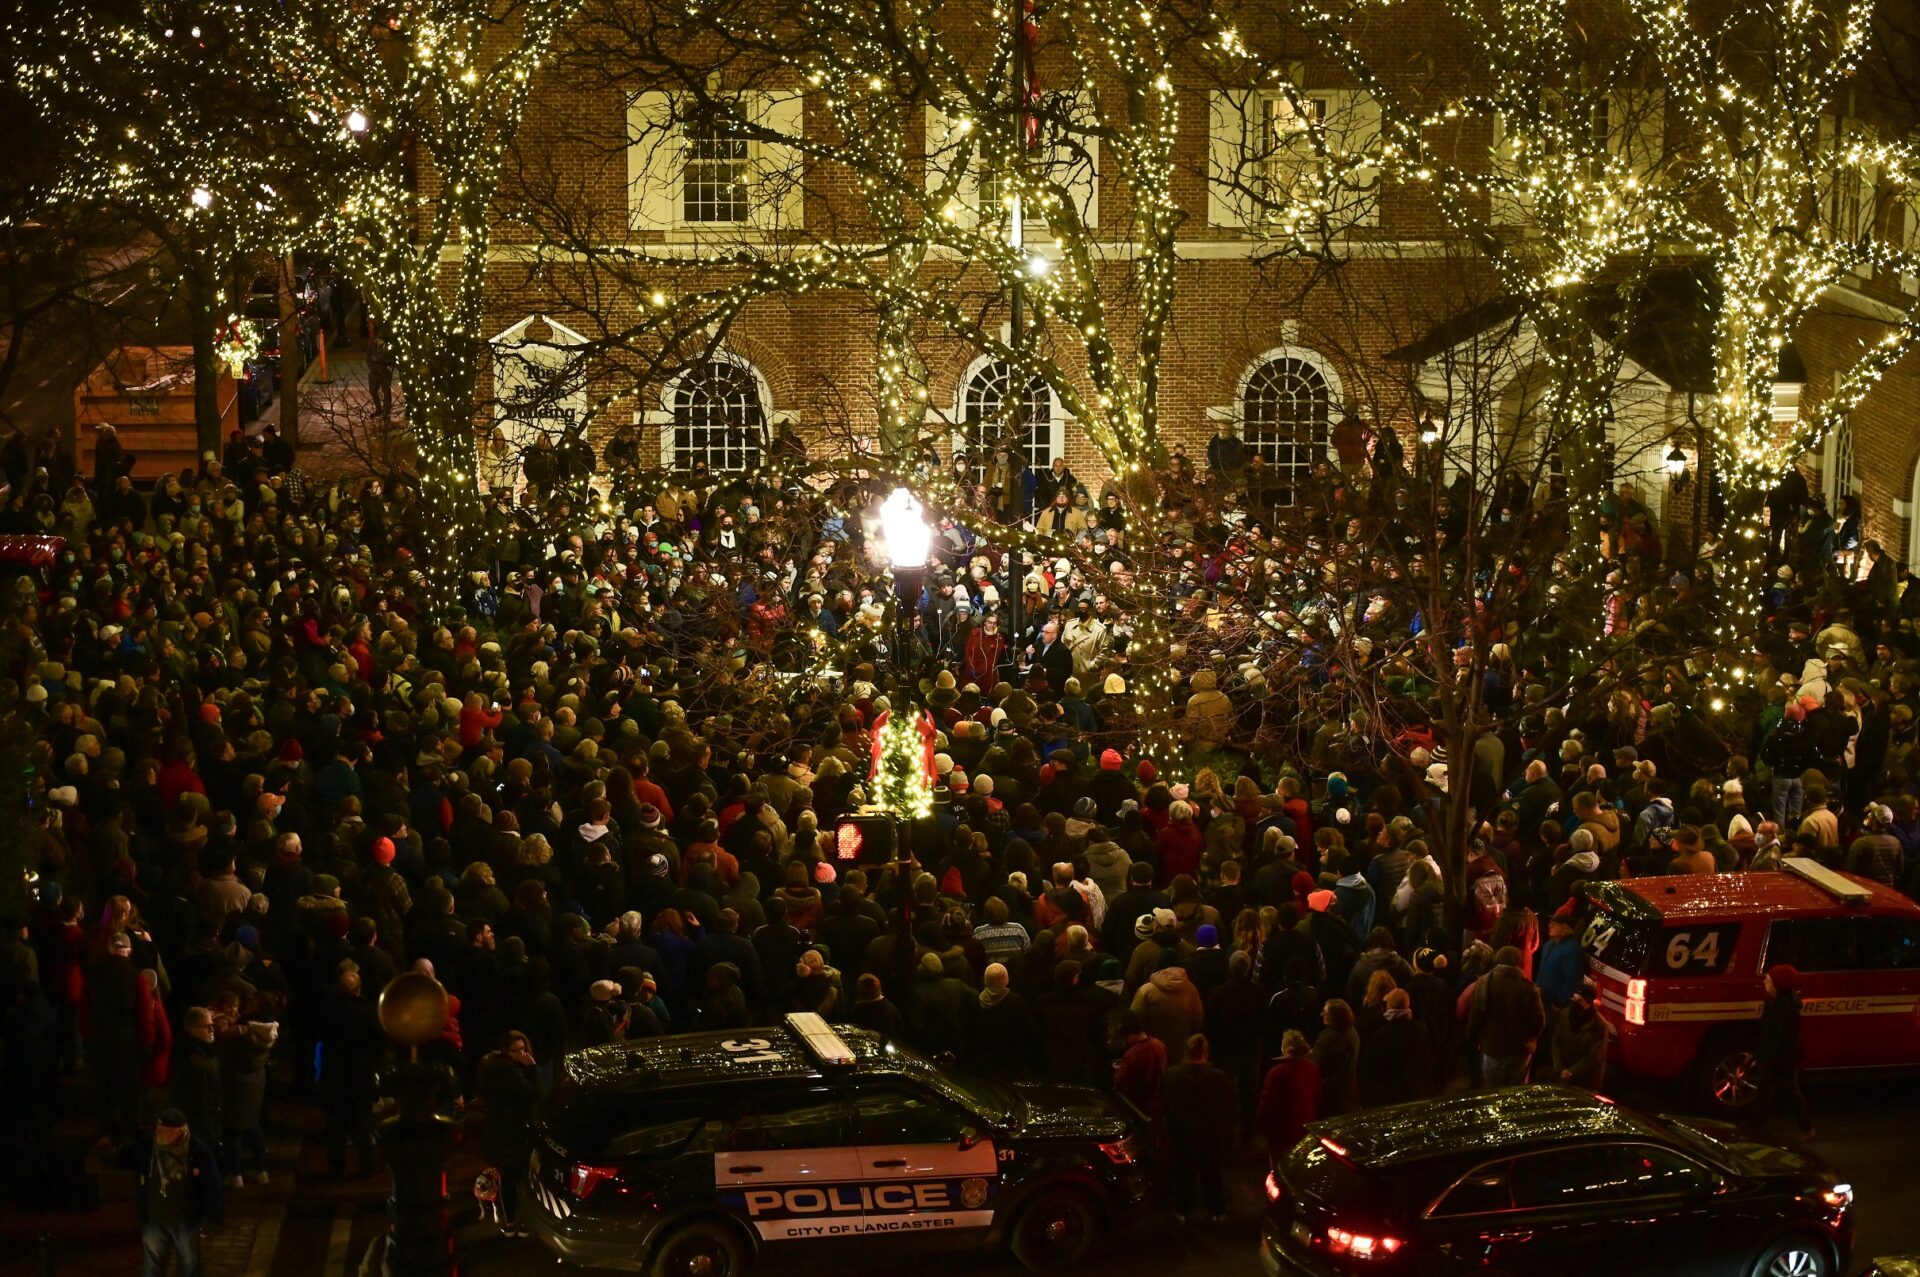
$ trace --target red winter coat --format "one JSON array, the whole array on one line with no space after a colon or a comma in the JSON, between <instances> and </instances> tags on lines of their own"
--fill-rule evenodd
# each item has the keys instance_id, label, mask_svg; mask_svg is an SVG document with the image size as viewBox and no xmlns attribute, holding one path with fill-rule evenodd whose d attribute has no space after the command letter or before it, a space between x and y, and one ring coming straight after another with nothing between
<instances>
[{"instance_id":1,"label":"red winter coat","mask_svg":"<svg viewBox=\"0 0 1920 1277\"><path fill-rule=\"evenodd\" d=\"M1302 1137L1308 1124L1318 1119L1324 1106L1324 1086L1319 1066L1310 1056L1296 1058L1283 1058L1268 1072L1263 1084L1255 1120L1256 1127L1266 1141L1270 1159L1278 1162Z\"/></svg>"},{"instance_id":2,"label":"red winter coat","mask_svg":"<svg viewBox=\"0 0 1920 1277\"><path fill-rule=\"evenodd\" d=\"M977 627L969 634L966 642L962 667L962 682L989 688L998 680L998 666L1005 658L1008 642L1004 634L991 634Z\"/></svg>"},{"instance_id":3,"label":"red winter coat","mask_svg":"<svg viewBox=\"0 0 1920 1277\"><path fill-rule=\"evenodd\" d=\"M661 812L663 823L670 825L674 818L674 809L663 788L648 778L643 777L634 779L633 786L636 801L642 804L652 804Z\"/></svg>"},{"instance_id":4,"label":"red winter coat","mask_svg":"<svg viewBox=\"0 0 1920 1277\"><path fill-rule=\"evenodd\" d=\"M1150 1118L1157 1121L1164 1111L1164 1081L1167 1068L1167 1055L1165 1047L1158 1039L1144 1033L1128 1044L1115 1069L1114 1086L1117 1092L1131 1102Z\"/></svg>"},{"instance_id":5,"label":"red winter coat","mask_svg":"<svg viewBox=\"0 0 1920 1277\"><path fill-rule=\"evenodd\" d=\"M486 732L498 728L505 717L499 709L489 712L463 706L459 720L459 739L463 748L471 749L479 745Z\"/></svg>"},{"instance_id":6,"label":"red winter coat","mask_svg":"<svg viewBox=\"0 0 1920 1277\"><path fill-rule=\"evenodd\" d=\"M152 1088L166 1087L169 1078L173 1036L166 1012L148 972L142 971L137 983L136 1002L136 1031L144 1059L142 1065L142 1085Z\"/></svg>"},{"instance_id":7,"label":"red winter coat","mask_svg":"<svg viewBox=\"0 0 1920 1277\"><path fill-rule=\"evenodd\" d=\"M1191 821L1170 822L1156 837L1156 851L1160 862L1159 885L1165 887L1176 877L1182 874L1198 878L1204 842L1203 836L1197 824Z\"/></svg>"},{"instance_id":8,"label":"red winter coat","mask_svg":"<svg viewBox=\"0 0 1920 1277\"><path fill-rule=\"evenodd\" d=\"M191 792L204 796L207 791L204 783L191 766L181 760L172 760L162 766L158 778L158 787L164 812L171 813L180 795Z\"/></svg>"},{"instance_id":9,"label":"red winter coat","mask_svg":"<svg viewBox=\"0 0 1920 1277\"><path fill-rule=\"evenodd\" d=\"M58 925L49 938L50 957L44 983L56 1002L74 1009L76 1023L86 1025L86 971L88 939L85 927L75 922Z\"/></svg>"}]
</instances>

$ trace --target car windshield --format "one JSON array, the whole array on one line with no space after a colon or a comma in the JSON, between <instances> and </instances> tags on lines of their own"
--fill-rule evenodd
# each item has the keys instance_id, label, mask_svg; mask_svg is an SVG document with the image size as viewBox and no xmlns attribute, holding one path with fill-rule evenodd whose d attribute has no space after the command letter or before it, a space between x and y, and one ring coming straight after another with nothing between
<instances>
[{"instance_id":1,"label":"car windshield","mask_svg":"<svg viewBox=\"0 0 1920 1277\"><path fill-rule=\"evenodd\" d=\"M938 1066L911 1048L898 1043L888 1043L886 1049L888 1053L900 1058L910 1065L917 1065L921 1076L937 1089L983 1116L1002 1121L1012 1113L1014 1106L1010 1093L995 1082L948 1067Z\"/></svg>"}]
</instances>

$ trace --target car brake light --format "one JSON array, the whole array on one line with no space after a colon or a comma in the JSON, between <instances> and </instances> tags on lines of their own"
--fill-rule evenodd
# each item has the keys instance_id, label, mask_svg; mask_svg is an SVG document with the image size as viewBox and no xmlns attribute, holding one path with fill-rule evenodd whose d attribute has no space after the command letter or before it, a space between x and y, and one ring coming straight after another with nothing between
<instances>
[{"instance_id":1,"label":"car brake light","mask_svg":"<svg viewBox=\"0 0 1920 1277\"><path fill-rule=\"evenodd\" d=\"M1135 1157L1133 1144L1130 1137L1117 1141L1098 1144L1099 1151L1108 1158L1113 1164L1121 1166L1134 1165Z\"/></svg>"},{"instance_id":2,"label":"car brake light","mask_svg":"<svg viewBox=\"0 0 1920 1277\"><path fill-rule=\"evenodd\" d=\"M1402 1246L1401 1240L1391 1236L1379 1236L1353 1233L1337 1227L1330 1227L1327 1232L1329 1249L1338 1254L1344 1254L1357 1259L1369 1259L1393 1254Z\"/></svg>"},{"instance_id":3,"label":"car brake light","mask_svg":"<svg viewBox=\"0 0 1920 1277\"><path fill-rule=\"evenodd\" d=\"M1321 1137L1319 1142L1327 1151L1340 1158L1346 1159L1348 1155L1348 1149L1329 1137Z\"/></svg>"},{"instance_id":4,"label":"car brake light","mask_svg":"<svg viewBox=\"0 0 1920 1277\"><path fill-rule=\"evenodd\" d=\"M569 1189L576 1198L584 1200L604 1181L618 1181L618 1167L613 1165L582 1163L576 1163L571 1169L569 1177Z\"/></svg>"},{"instance_id":5,"label":"car brake light","mask_svg":"<svg viewBox=\"0 0 1920 1277\"><path fill-rule=\"evenodd\" d=\"M1647 983L1645 979L1635 978L1627 981L1623 1012L1623 1016L1627 1023L1637 1026L1644 1026L1646 1022L1646 1002Z\"/></svg>"},{"instance_id":6,"label":"car brake light","mask_svg":"<svg viewBox=\"0 0 1920 1277\"><path fill-rule=\"evenodd\" d=\"M1283 1188L1275 1173L1269 1170L1264 1181L1264 1187L1266 1195L1270 1201L1278 1201L1283 1195Z\"/></svg>"}]
</instances>

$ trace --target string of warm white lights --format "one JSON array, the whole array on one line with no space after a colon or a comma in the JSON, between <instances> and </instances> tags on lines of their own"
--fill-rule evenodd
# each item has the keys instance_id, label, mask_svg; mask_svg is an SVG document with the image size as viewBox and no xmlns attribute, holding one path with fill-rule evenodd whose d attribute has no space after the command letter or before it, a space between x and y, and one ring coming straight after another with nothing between
<instances>
[{"instance_id":1,"label":"string of warm white lights","mask_svg":"<svg viewBox=\"0 0 1920 1277\"><path fill-rule=\"evenodd\" d=\"M305 142L333 178L338 200L315 231L364 292L393 356L420 469L420 503L427 525L441 535L422 549L422 565L441 603L450 602L459 573L480 532L474 387L481 355L494 199L506 154L523 115L532 81L578 0L535 0L514 6L505 18L486 0L404 0L374 22L366 12L305 5L284 9L272 29L268 61L306 121Z\"/></svg>"}]
</instances>

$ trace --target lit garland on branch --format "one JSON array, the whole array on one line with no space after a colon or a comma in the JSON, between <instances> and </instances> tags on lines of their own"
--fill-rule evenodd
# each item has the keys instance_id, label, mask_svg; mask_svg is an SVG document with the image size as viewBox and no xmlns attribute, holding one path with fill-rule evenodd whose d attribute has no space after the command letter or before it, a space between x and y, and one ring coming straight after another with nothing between
<instances>
[{"instance_id":1,"label":"lit garland on branch","mask_svg":"<svg viewBox=\"0 0 1920 1277\"><path fill-rule=\"evenodd\" d=\"M579 0L536 0L500 8L484 0L405 0L380 15L304 4L281 10L271 29L266 72L288 86L304 123L304 141L339 196L313 235L318 245L335 255L364 294L390 348L418 458L422 520L435 534L420 556L437 607L454 602L460 569L481 535L474 386L484 346L482 329L496 189L534 79Z\"/></svg>"},{"instance_id":2,"label":"lit garland on branch","mask_svg":"<svg viewBox=\"0 0 1920 1277\"><path fill-rule=\"evenodd\" d=\"M1679 220L1673 191L1660 179L1662 147L1645 145L1642 124L1661 125L1660 98L1635 78L1645 45L1629 35L1605 54L1573 37L1582 27L1563 0L1525 0L1488 9L1462 0L1450 0L1444 9L1479 58L1460 77L1472 87L1423 109L1384 75L1348 31L1358 13L1340 16L1316 6L1303 11L1306 26L1352 79L1379 104L1382 134L1377 157L1383 174L1430 189L1444 218L1489 264L1507 295L1519 298L1540 339L1537 352L1549 370L1536 411L1569 468L1573 553L1588 564L1599 561L1601 509L1609 494L1601 475L1612 396L1625 355L1624 342L1595 340L1592 294L1603 279L1616 298L1636 293ZM1429 142L1436 129L1450 139L1465 122L1480 122L1493 141L1482 163L1456 161L1452 147ZM1327 183L1352 180L1353 160L1327 166ZM1263 72L1292 98L1300 92L1277 67ZM1238 37L1224 49L1259 70Z\"/></svg>"},{"instance_id":3,"label":"lit garland on branch","mask_svg":"<svg viewBox=\"0 0 1920 1277\"><path fill-rule=\"evenodd\" d=\"M18 55L15 83L35 119L22 125L57 135L62 155L54 171L29 182L30 204L0 215L13 220L35 217L31 202L67 210L101 207L120 213L165 245L184 287L196 361L196 421L201 449L218 448L221 432L217 394L202 383L221 369L222 317L233 303L226 290L235 261L260 253L283 254L297 241L301 182L275 95L259 93L248 77L248 62L263 37L258 28L264 12L254 5L170 5L144 0L128 8L59 2L48 19L22 11L5 29Z\"/></svg>"},{"instance_id":4,"label":"lit garland on branch","mask_svg":"<svg viewBox=\"0 0 1920 1277\"><path fill-rule=\"evenodd\" d=\"M1865 182L1874 169L1893 187L1909 188L1919 167L1912 147L1886 140L1856 120L1841 120L1833 104L1844 81L1857 69L1871 39L1872 0L1849 2L1836 25L1832 11L1795 0L1762 0L1713 19L1717 30L1757 22L1772 39L1764 81L1721 62L1682 5L1633 0L1633 10L1653 34L1669 87L1693 142L1692 174L1701 188L1703 214L1688 227L1688 237L1712 262L1723 294L1715 327L1716 392L1710 404L1708 436L1737 524L1736 561L1758 563L1747 544L1760 537L1760 497L1860 401L1920 335L1920 325L1911 311L1894 321L1885 336L1847 370L1821 408L1782 431L1774 420L1773 388L1780 355L1826 291L1862 266L1915 273L1915 256L1882 243L1869 215L1853 226L1838 225L1826 212L1838 209L1842 187Z\"/></svg>"}]
</instances>

